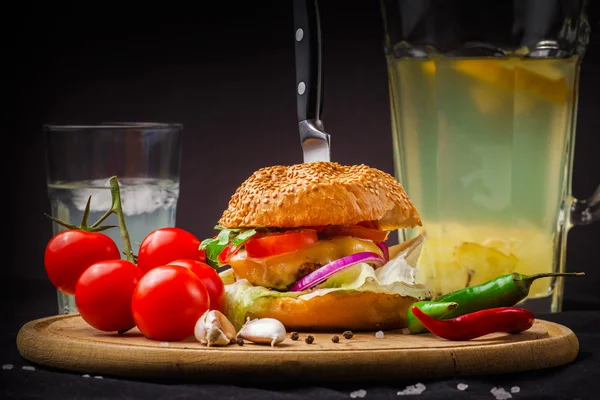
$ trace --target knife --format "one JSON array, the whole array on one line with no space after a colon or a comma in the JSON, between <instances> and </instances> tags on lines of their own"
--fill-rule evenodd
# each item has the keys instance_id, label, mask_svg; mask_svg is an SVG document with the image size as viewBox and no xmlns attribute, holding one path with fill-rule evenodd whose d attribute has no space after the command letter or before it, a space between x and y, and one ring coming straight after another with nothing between
<instances>
[{"instance_id":1,"label":"knife","mask_svg":"<svg viewBox=\"0 0 600 400\"><path fill-rule=\"evenodd\" d=\"M317 0L294 0L293 5L295 36L296 84L297 112L301 144L305 163L317 161L330 161L330 135L325 132L323 124L320 118L323 105L323 88L321 52L321 32Z\"/></svg>"}]
</instances>

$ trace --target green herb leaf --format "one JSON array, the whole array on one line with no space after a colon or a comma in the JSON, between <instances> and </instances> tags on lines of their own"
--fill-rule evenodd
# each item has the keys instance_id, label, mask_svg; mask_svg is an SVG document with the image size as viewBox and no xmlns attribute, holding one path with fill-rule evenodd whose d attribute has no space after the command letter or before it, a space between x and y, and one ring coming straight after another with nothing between
<instances>
[{"instance_id":1,"label":"green herb leaf","mask_svg":"<svg viewBox=\"0 0 600 400\"><path fill-rule=\"evenodd\" d=\"M215 267L219 267L219 262L217 259L229 241L228 237L229 233L226 232L227 235L222 235L222 231L217 238L212 238L203 240L200 244L200 249L206 253L206 260L211 266Z\"/></svg>"},{"instance_id":2,"label":"green herb leaf","mask_svg":"<svg viewBox=\"0 0 600 400\"><path fill-rule=\"evenodd\" d=\"M237 235L232 241L233 245L236 246L240 245L242 243L257 233L256 229L251 229L242 232Z\"/></svg>"},{"instance_id":3,"label":"green herb leaf","mask_svg":"<svg viewBox=\"0 0 600 400\"><path fill-rule=\"evenodd\" d=\"M200 249L206 251L206 250L212 243L217 241L217 239L213 238L208 238L204 240L203 240L200 245Z\"/></svg>"},{"instance_id":4,"label":"green herb leaf","mask_svg":"<svg viewBox=\"0 0 600 400\"><path fill-rule=\"evenodd\" d=\"M227 229L223 229L218 235L216 239L218 244L223 246L224 247L229 243L230 235L231 234L230 230Z\"/></svg>"},{"instance_id":5,"label":"green herb leaf","mask_svg":"<svg viewBox=\"0 0 600 400\"><path fill-rule=\"evenodd\" d=\"M216 230L227 230L233 232L238 232L242 230L239 228L225 228L219 225L217 225L213 228Z\"/></svg>"},{"instance_id":6,"label":"green herb leaf","mask_svg":"<svg viewBox=\"0 0 600 400\"><path fill-rule=\"evenodd\" d=\"M220 231L216 238L209 238L202 241L200 245L200 249L205 251L207 259L207 263L215 268L221 266L218 260L218 256L230 242L234 246L238 246L256 233L256 229L251 229L243 231L240 229L228 229L218 225L214 228Z\"/></svg>"}]
</instances>

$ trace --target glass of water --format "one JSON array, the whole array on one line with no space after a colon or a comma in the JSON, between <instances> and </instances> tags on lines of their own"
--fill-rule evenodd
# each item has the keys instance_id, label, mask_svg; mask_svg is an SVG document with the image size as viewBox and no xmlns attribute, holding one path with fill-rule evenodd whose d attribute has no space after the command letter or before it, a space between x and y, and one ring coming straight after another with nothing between
<instances>
[{"instance_id":1,"label":"glass of water","mask_svg":"<svg viewBox=\"0 0 600 400\"><path fill-rule=\"evenodd\" d=\"M159 228L175 226L179 186L182 131L182 124L137 123L104 123L97 125L44 125L47 184L52 216L74 225L80 225L87 201L91 195L90 212L87 223L92 224L111 208L112 201L109 180L112 176L117 176L120 187L122 207L133 249L152 231ZM58 291L58 314L77 313L74 297ZM101 232L113 238L121 253L125 251L119 228L111 228ZM119 225L116 216L112 213L102 225ZM67 229L53 221L53 235Z\"/></svg>"},{"instance_id":2,"label":"glass of water","mask_svg":"<svg viewBox=\"0 0 600 400\"><path fill-rule=\"evenodd\" d=\"M564 272L566 234L571 225L586 224L600 218L600 190L585 202L571 198L571 181L579 73L589 34L585 1L530 0L485 2L478 0L381 0L385 30L385 54L387 61L393 135L395 172L421 213L424 227L400 232L404 240L421 233L425 238L418 266L421 280L433 288L438 295L484 282L501 275L516 272L526 274ZM543 278L534 282L524 306L536 311L561 311L563 278Z\"/></svg>"}]
</instances>

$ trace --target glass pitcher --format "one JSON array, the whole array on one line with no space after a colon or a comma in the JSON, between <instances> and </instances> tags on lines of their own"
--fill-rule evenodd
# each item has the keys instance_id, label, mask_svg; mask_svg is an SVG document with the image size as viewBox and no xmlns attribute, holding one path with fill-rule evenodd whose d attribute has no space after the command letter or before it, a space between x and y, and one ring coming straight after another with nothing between
<instances>
[{"instance_id":1,"label":"glass pitcher","mask_svg":"<svg viewBox=\"0 0 600 400\"><path fill-rule=\"evenodd\" d=\"M585 0L521 0L473 1L469 0L381 0L385 34L384 50L387 61L393 135L395 173L424 219L422 227L400 231L401 239L407 240L421 233L425 238L418 266L420 280L433 288L438 295L483 282L511 272L530 274L565 270L566 234L571 225L588 223L599 218L600 191L585 202L571 198L571 178L580 66L589 35ZM525 306L536 311L560 311L563 291L561 278L542 278L532 285Z\"/></svg>"}]
</instances>

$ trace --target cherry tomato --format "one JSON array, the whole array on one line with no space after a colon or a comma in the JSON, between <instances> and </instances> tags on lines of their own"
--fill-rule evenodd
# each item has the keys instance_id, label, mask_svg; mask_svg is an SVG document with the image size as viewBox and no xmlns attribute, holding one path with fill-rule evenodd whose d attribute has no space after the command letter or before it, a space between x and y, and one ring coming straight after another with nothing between
<instances>
[{"instance_id":1,"label":"cherry tomato","mask_svg":"<svg viewBox=\"0 0 600 400\"><path fill-rule=\"evenodd\" d=\"M216 270L211 267L207 264L193 259L180 259L171 262L167 265L178 265L190 269L197 276L201 279L207 290L210 298L210 309L213 310L224 311L226 296L224 284Z\"/></svg>"},{"instance_id":2,"label":"cherry tomato","mask_svg":"<svg viewBox=\"0 0 600 400\"><path fill-rule=\"evenodd\" d=\"M175 265L153 268L140 279L133 295L132 306L133 318L140 332L149 339L164 341L177 341L182 340L192 335L197 321L210 307L210 298L207 290L201 280L190 269Z\"/></svg>"},{"instance_id":3,"label":"cherry tomato","mask_svg":"<svg viewBox=\"0 0 600 400\"><path fill-rule=\"evenodd\" d=\"M258 258L291 252L295 251L310 244L316 243L318 239L316 231L311 229L302 229L300 230L288 231L281 233L272 233L261 237L249 239L245 245L246 251L248 256Z\"/></svg>"},{"instance_id":4,"label":"cherry tomato","mask_svg":"<svg viewBox=\"0 0 600 400\"><path fill-rule=\"evenodd\" d=\"M339 236L351 236L357 238L369 240L376 242L381 242L387 240L388 233L380 230L358 225L332 225L329 226L319 234L323 238Z\"/></svg>"},{"instance_id":5,"label":"cherry tomato","mask_svg":"<svg viewBox=\"0 0 600 400\"><path fill-rule=\"evenodd\" d=\"M136 265L126 260L109 260L95 263L85 270L77 282L75 293L75 299L78 310L82 318L90 325L98 330L110 332L127 330L135 326L131 308L132 299L135 288L143 273Z\"/></svg>"},{"instance_id":6,"label":"cherry tomato","mask_svg":"<svg viewBox=\"0 0 600 400\"><path fill-rule=\"evenodd\" d=\"M145 237L140 246L137 258L137 263L144 273L156 267L165 265L174 260L184 258L194 259L204 262L206 261L205 251L199 249L200 244L200 240L191 233L185 230L178 228L162 228L152 232Z\"/></svg>"},{"instance_id":7,"label":"cherry tomato","mask_svg":"<svg viewBox=\"0 0 600 400\"><path fill-rule=\"evenodd\" d=\"M206 254L204 250L198 249L198 260L205 263L206 261Z\"/></svg>"},{"instance_id":8,"label":"cherry tomato","mask_svg":"<svg viewBox=\"0 0 600 400\"><path fill-rule=\"evenodd\" d=\"M74 295L77 282L82 273L91 265L99 261L110 260L120 260L121 256L118 247L110 237L102 233L85 231L72 229L58 233L47 243L44 256L44 264L46 272L52 284L63 293Z\"/></svg>"}]
</instances>

